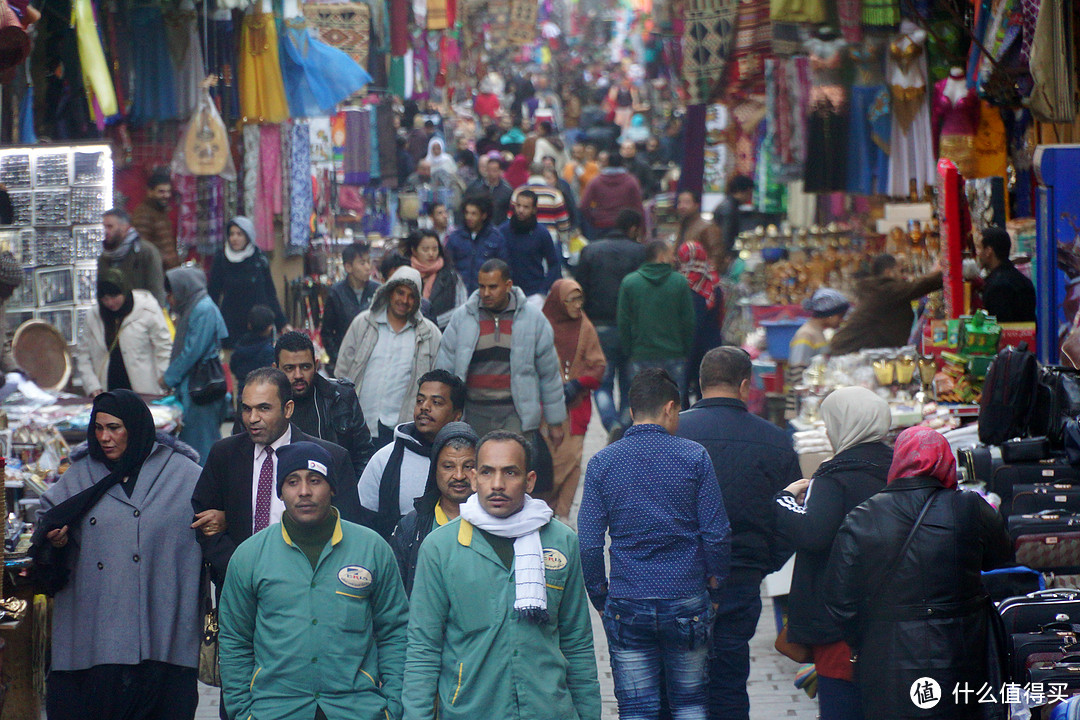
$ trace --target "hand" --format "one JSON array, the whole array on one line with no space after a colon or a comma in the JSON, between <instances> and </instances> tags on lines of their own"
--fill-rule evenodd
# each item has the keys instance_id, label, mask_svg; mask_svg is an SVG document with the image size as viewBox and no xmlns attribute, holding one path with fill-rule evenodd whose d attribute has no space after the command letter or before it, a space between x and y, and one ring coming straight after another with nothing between
<instances>
[{"instance_id":1,"label":"hand","mask_svg":"<svg viewBox=\"0 0 1080 720\"><path fill-rule=\"evenodd\" d=\"M63 548L68 542L68 526L66 525L61 528L50 531L46 536L47 539L54 548Z\"/></svg>"},{"instance_id":2,"label":"hand","mask_svg":"<svg viewBox=\"0 0 1080 720\"><path fill-rule=\"evenodd\" d=\"M548 431L549 438L553 447L558 448L562 443L564 439L564 432L561 425L554 426L549 426Z\"/></svg>"},{"instance_id":3,"label":"hand","mask_svg":"<svg viewBox=\"0 0 1080 720\"><path fill-rule=\"evenodd\" d=\"M224 511L213 509L208 509L197 514L195 522L191 524L192 529L201 530L204 536L209 537L224 532L227 528L226 515Z\"/></svg>"},{"instance_id":4,"label":"hand","mask_svg":"<svg viewBox=\"0 0 1080 720\"><path fill-rule=\"evenodd\" d=\"M581 383L575 378L564 383L564 401L568 408L572 404L582 390L583 389Z\"/></svg>"},{"instance_id":5,"label":"hand","mask_svg":"<svg viewBox=\"0 0 1080 720\"><path fill-rule=\"evenodd\" d=\"M169 385L162 374L158 379L159 386L164 390L167 391L171 389Z\"/></svg>"},{"instance_id":6,"label":"hand","mask_svg":"<svg viewBox=\"0 0 1080 720\"><path fill-rule=\"evenodd\" d=\"M806 492L812 480L803 478L787 486L784 491L792 494L795 498L796 502L800 505L804 503Z\"/></svg>"}]
</instances>

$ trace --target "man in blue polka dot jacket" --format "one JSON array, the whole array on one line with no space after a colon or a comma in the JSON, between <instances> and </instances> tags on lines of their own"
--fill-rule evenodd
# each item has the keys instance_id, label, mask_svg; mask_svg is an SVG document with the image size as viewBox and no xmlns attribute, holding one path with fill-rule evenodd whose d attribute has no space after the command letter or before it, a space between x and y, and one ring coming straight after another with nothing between
<instances>
[{"instance_id":1,"label":"man in blue polka dot jacket","mask_svg":"<svg viewBox=\"0 0 1080 720\"><path fill-rule=\"evenodd\" d=\"M641 371L634 379L628 394L633 423L621 440L600 451L589 461L578 522L583 574L591 601L601 613L609 644L616 696L622 716L656 717L660 704L660 670L666 675L672 716L705 719L707 697L706 666L709 630L719 598L718 588L728 574L731 542L730 527L712 462L702 445L674 436L679 421L680 393L677 384L664 369L652 368ZM610 533L611 580L604 569L605 532Z\"/></svg>"}]
</instances>

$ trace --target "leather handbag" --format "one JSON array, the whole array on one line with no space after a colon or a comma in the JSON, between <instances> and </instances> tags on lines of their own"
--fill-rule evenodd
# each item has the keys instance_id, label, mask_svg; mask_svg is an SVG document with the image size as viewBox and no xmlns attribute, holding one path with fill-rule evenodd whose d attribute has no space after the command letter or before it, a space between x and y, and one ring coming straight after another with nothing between
<instances>
[{"instance_id":1,"label":"leather handbag","mask_svg":"<svg viewBox=\"0 0 1080 720\"><path fill-rule=\"evenodd\" d=\"M201 582L201 606L203 610L203 630L200 640L198 666L198 678L202 683L216 687L221 687L219 654L217 609L215 605L213 591L211 585L211 572L208 564L204 564Z\"/></svg>"},{"instance_id":2,"label":"leather handbag","mask_svg":"<svg viewBox=\"0 0 1080 720\"><path fill-rule=\"evenodd\" d=\"M774 643L774 647L778 652L799 664L804 664L813 662L813 652L811 646L793 642L788 639L788 626L786 622Z\"/></svg>"},{"instance_id":3,"label":"leather handbag","mask_svg":"<svg viewBox=\"0 0 1080 720\"><path fill-rule=\"evenodd\" d=\"M193 368L190 375L188 389L190 397L195 404L203 405L212 403L224 397L227 391L224 368L219 356L215 356L198 361Z\"/></svg>"},{"instance_id":4,"label":"leather handbag","mask_svg":"<svg viewBox=\"0 0 1080 720\"><path fill-rule=\"evenodd\" d=\"M1050 443L1046 437L1032 437L1030 438L1019 438L1006 441L1000 445L1002 461L1009 464L1028 462L1037 462L1050 457Z\"/></svg>"}]
</instances>

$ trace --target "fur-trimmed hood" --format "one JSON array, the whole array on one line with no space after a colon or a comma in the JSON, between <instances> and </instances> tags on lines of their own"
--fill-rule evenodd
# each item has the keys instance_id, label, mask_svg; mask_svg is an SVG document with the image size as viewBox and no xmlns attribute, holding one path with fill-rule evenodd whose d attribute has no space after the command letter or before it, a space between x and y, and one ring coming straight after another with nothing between
<instances>
[{"instance_id":1,"label":"fur-trimmed hood","mask_svg":"<svg viewBox=\"0 0 1080 720\"><path fill-rule=\"evenodd\" d=\"M200 457L198 453L194 448L175 437L167 433L158 430L155 435L155 442L173 450L196 463L200 463ZM72 462L88 457L89 451L87 440L73 448L69 454L69 458Z\"/></svg>"}]
</instances>

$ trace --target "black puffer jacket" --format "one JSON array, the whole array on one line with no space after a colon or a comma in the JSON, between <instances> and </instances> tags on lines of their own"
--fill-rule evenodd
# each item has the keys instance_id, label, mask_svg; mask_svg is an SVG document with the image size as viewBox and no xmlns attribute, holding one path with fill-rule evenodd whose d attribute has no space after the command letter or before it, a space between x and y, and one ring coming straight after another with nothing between
<instances>
[{"instance_id":1,"label":"black puffer jacket","mask_svg":"<svg viewBox=\"0 0 1080 720\"><path fill-rule=\"evenodd\" d=\"M821 465L814 474L811 489L804 505L797 505L791 493L782 491L775 496L777 529L794 547L796 554L788 605L788 638L793 642L811 645L826 645L842 639L840 628L825 609L822 593L822 580L836 534L850 511L884 488L892 456L892 449L879 441L854 446Z\"/></svg>"},{"instance_id":2,"label":"black puffer jacket","mask_svg":"<svg viewBox=\"0 0 1080 720\"><path fill-rule=\"evenodd\" d=\"M313 384L314 390L311 399L315 406L316 413L303 413L304 418L313 417L315 422L311 424L301 424L297 415L293 419L304 432L343 447L349 454L358 480L375 451L371 436L358 400L354 384L346 379L329 380L316 372Z\"/></svg>"},{"instance_id":3,"label":"black puffer jacket","mask_svg":"<svg viewBox=\"0 0 1080 720\"><path fill-rule=\"evenodd\" d=\"M359 299L346 278L332 285L327 294L320 332L320 336L330 359L330 370L335 365L342 340L354 318L369 307L379 284L373 280L368 281L362 293L362 298Z\"/></svg>"},{"instance_id":4,"label":"black puffer jacket","mask_svg":"<svg viewBox=\"0 0 1080 720\"><path fill-rule=\"evenodd\" d=\"M841 627L843 638L857 655L856 680L860 685L865 718L983 718L987 710L1003 710L1005 706L973 703L956 706L951 690L958 684L977 689L986 683L993 688L1002 687L1000 645L995 645L990 601L983 589L979 571L1000 567L1013 559L1012 547L1001 516L976 493L944 490L934 478L900 478L849 513L834 542L824 580L826 608ZM932 677L941 687L941 700L933 710L919 710L910 699L911 686L921 677ZM933 502L903 557L896 562L894 572L886 576L925 503L934 495Z\"/></svg>"},{"instance_id":5,"label":"black puffer jacket","mask_svg":"<svg viewBox=\"0 0 1080 720\"><path fill-rule=\"evenodd\" d=\"M581 252L578 265L574 272L575 278L582 287L585 298L584 314L596 325L615 325L620 284L625 276L639 268L645 260L645 247L641 244L631 240L618 231L612 231L602 238L587 245Z\"/></svg>"}]
</instances>

